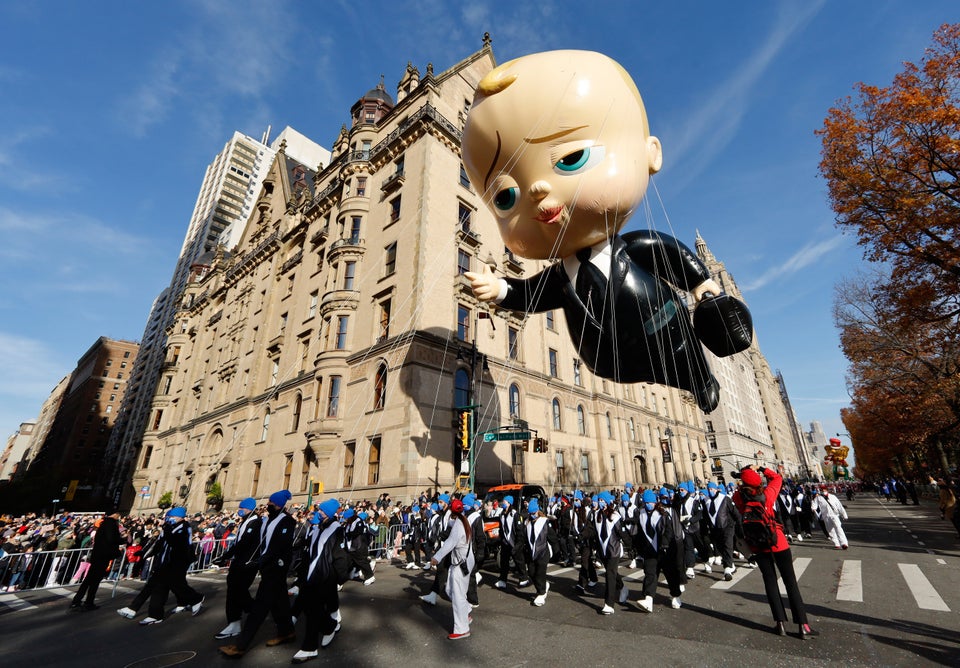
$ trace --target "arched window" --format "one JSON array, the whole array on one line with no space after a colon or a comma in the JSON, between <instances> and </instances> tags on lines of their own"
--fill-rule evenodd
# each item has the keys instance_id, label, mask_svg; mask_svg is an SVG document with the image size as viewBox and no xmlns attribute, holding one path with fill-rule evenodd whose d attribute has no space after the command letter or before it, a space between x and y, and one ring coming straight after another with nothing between
<instances>
[{"instance_id":1,"label":"arched window","mask_svg":"<svg viewBox=\"0 0 960 668\"><path fill-rule=\"evenodd\" d=\"M298 393L295 400L294 405L292 421L292 431L298 431L300 422L302 407L302 396Z\"/></svg>"},{"instance_id":2,"label":"arched window","mask_svg":"<svg viewBox=\"0 0 960 668\"><path fill-rule=\"evenodd\" d=\"M461 368L456 371L455 376L455 392L454 401L455 407L464 407L471 404L470 387L470 376L466 370Z\"/></svg>"},{"instance_id":3,"label":"arched window","mask_svg":"<svg viewBox=\"0 0 960 668\"><path fill-rule=\"evenodd\" d=\"M577 422L578 434L582 436L586 435L586 418L584 409L582 405L578 405L576 410L577 412Z\"/></svg>"},{"instance_id":4,"label":"arched window","mask_svg":"<svg viewBox=\"0 0 960 668\"><path fill-rule=\"evenodd\" d=\"M384 409L387 379L387 367L385 363L377 368L375 379L374 392L374 410L379 410Z\"/></svg>"},{"instance_id":5,"label":"arched window","mask_svg":"<svg viewBox=\"0 0 960 668\"><path fill-rule=\"evenodd\" d=\"M509 389L509 413L511 418L520 417L521 412L520 393L519 387L515 384L512 384Z\"/></svg>"},{"instance_id":6,"label":"arched window","mask_svg":"<svg viewBox=\"0 0 960 668\"><path fill-rule=\"evenodd\" d=\"M552 402L552 406L553 428L556 430L562 430L561 407L559 399L554 398Z\"/></svg>"},{"instance_id":7,"label":"arched window","mask_svg":"<svg viewBox=\"0 0 960 668\"><path fill-rule=\"evenodd\" d=\"M268 434L269 427L271 415L270 409L267 408L263 419L262 426L262 430L260 440L261 442L266 441Z\"/></svg>"}]
</instances>

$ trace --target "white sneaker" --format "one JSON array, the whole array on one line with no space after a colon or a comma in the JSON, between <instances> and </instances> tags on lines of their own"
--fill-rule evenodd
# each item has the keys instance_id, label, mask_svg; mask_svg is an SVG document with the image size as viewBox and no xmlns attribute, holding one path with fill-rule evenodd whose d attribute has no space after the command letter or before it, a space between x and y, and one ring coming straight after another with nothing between
<instances>
[{"instance_id":1,"label":"white sneaker","mask_svg":"<svg viewBox=\"0 0 960 668\"><path fill-rule=\"evenodd\" d=\"M526 580L523 580L518 583L518 587L525 587L529 585L530 584L530 580L528 579L524 579Z\"/></svg>"},{"instance_id":2,"label":"white sneaker","mask_svg":"<svg viewBox=\"0 0 960 668\"><path fill-rule=\"evenodd\" d=\"M709 558L709 563L712 565L720 565L721 563L721 558L716 556L714 556Z\"/></svg>"},{"instance_id":3,"label":"white sneaker","mask_svg":"<svg viewBox=\"0 0 960 668\"><path fill-rule=\"evenodd\" d=\"M298 619L297 616L291 616L291 624L295 627Z\"/></svg>"},{"instance_id":4,"label":"white sneaker","mask_svg":"<svg viewBox=\"0 0 960 668\"><path fill-rule=\"evenodd\" d=\"M482 581L482 576L480 572L475 573L475 579L477 584L479 585Z\"/></svg>"},{"instance_id":5,"label":"white sneaker","mask_svg":"<svg viewBox=\"0 0 960 668\"><path fill-rule=\"evenodd\" d=\"M685 574L688 579L693 579L695 578L695 574L694 569L691 567L686 569Z\"/></svg>"},{"instance_id":6,"label":"white sneaker","mask_svg":"<svg viewBox=\"0 0 960 668\"><path fill-rule=\"evenodd\" d=\"M652 612L653 606L653 598L650 596L646 596L638 601L638 604L641 610L645 612Z\"/></svg>"},{"instance_id":7,"label":"white sneaker","mask_svg":"<svg viewBox=\"0 0 960 668\"><path fill-rule=\"evenodd\" d=\"M544 605L545 604L546 594L544 594L537 596L533 601L533 605L539 607Z\"/></svg>"},{"instance_id":8,"label":"white sneaker","mask_svg":"<svg viewBox=\"0 0 960 668\"><path fill-rule=\"evenodd\" d=\"M415 569L419 568L415 562L414 562L408 562L405 568L408 570Z\"/></svg>"},{"instance_id":9,"label":"white sneaker","mask_svg":"<svg viewBox=\"0 0 960 668\"><path fill-rule=\"evenodd\" d=\"M292 662L297 663L301 663L313 658L318 657L318 650L310 651L299 650L292 659Z\"/></svg>"},{"instance_id":10,"label":"white sneaker","mask_svg":"<svg viewBox=\"0 0 960 668\"><path fill-rule=\"evenodd\" d=\"M322 636L321 641L321 647L326 647L330 645L335 637L336 631L333 633Z\"/></svg>"},{"instance_id":11,"label":"white sneaker","mask_svg":"<svg viewBox=\"0 0 960 668\"><path fill-rule=\"evenodd\" d=\"M633 559L629 562L628 567L631 569L636 569L637 565L636 563L636 559Z\"/></svg>"},{"instance_id":12,"label":"white sneaker","mask_svg":"<svg viewBox=\"0 0 960 668\"><path fill-rule=\"evenodd\" d=\"M203 596L199 602L191 606L191 610L193 617L199 614L203 607L203 603L205 599Z\"/></svg>"},{"instance_id":13,"label":"white sneaker","mask_svg":"<svg viewBox=\"0 0 960 668\"><path fill-rule=\"evenodd\" d=\"M706 573L712 573L712 569L710 563L704 561L703 566L703 571Z\"/></svg>"},{"instance_id":14,"label":"white sneaker","mask_svg":"<svg viewBox=\"0 0 960 668\"><path fill-rule=\"evenodd\" d=\"M171 614L175 614L180 613L187 609L187 606L176 606L171 612Z\"/></svg>"},{"instance_id":15,"label":"white sneaker","mask_svg":"<svg viewBox=\"0 0 960 668\"><path fill-rule=\"evenodd\" d=\"M680 592L683 593L685 592L685 585L681 584L682 585L679 585Z\"/></svg>"},{"instance_id":16,"label":"white sneaker","mask_svg":"<svg viewBox=\"0 0 960 668\"><path fill-rule=\"evenodd\" d=\"M371 570L374 571L376 570L377 561L376 558L372 558L370 561Z\"/></svg>"},{"instance_id":17,"label":"white sneaker","mask_svg":"<svg viewBox=\"0 0 960 668\"><path fill-rule=\"evenodd\" d=\"M331 618L338 622L338 624L342 621L342 617L341 613L339 609L338 609L331 613L330 614Z\"/></svg>"},{"instance_id":18,"label":"white sneaker","mask_svg":"<svg viewBox=\"0 0 960 668\"><path fill-rule=\"evenodd\" d=\"M618 600L620 604L624 604L628 601L629 592L628 588L625 586L621 588Z\"/></svg>"},{"instance_id":19,"label":"white sneaker","mask_svg":"<svg viewBox=\"0 0 960 668\"><path fill-rule=\"evenodd\" d=\"M734 578L732 578L734 570L732 567L727 567L723 569L724 581L730 581Z\"/></svg>"},{"instance_id":20,"label":"white sneaker","mask_svg":"<svg viewBox=\"0 0 960 668\"><path fill-rule=\"evenodd\" d=\"M376 577L372 576L371 577L363 581L363 586L368 586L372 584L376 581Z\"/></svg>"},{"instance_id":21,"label":"white sneaker","mask_svg":"<svg viewBox=\"0 0 960 668\"><path fill-rule=\"evenodd\" d=\"M338 592L342 591L343 587L343 584L338 584L337 586L337 590Z\"/></svg>"},{"instance_id":22,"label":"white sneaker","mask_svg":"<svg viewBox=\"0 0 960 668\"><path fill-rule=\"evenodd\" d=\"M128 607L124 607L117 610L118 614L128 619L133 619L137 613L132 609Z\"/></svg>"},{"instance_id":23,"label":"white sneaker","mask_svg":"<svg viewBox=\"0 0 960 668\"><path fill-rule=\"evenodd\" d=\"M744 563L744 567L751 569L753 569L757 568L757 566L756 562L748 561Z\"/></svg>"},{"instance_id":24,"label":"white sneaker","mask_svg":"<svg viewBox=\"0 0 960 668\"><path fill-rule=\"evenodd\" d=\"M679 597L673 597L671 600L671 607L674 609L679 609L681 606L681 601Z\"/></svg>"},{"instance_id":25,"label":"white sneaker","mask_svg":"<svg viewBox=\"0 0 960 668\"><path fill-rule=\"evenodd\" d=\"M431 569L431 564L428 562L426 562L422 567L423 570L428 571Z\"/></svg>"},{"instance_id":26,"label":"white sneaker","mask_svg":"<svg viewBox=\"0 0 960 668\"><path fill-rule=\"evenodd\" d=\"M603 608L600 610L601 614L606 615L611 615L615 612L614 608L610 606L605 604Z\"/></svg>"},{"instance_id":27,"label":"white sneaker","mask_svg":"<svg viewBox=\"0 0 960 668\"><path fill-rule=\"evenodd\" d=\"M431 592L425 595L420 596L421 601L431 605L436 605L437 601L437 596L436 592Z\"/></svg>"},{"instance_id":28,"label":"white sneaker","mask_svg":"<svg viewBox=\"0 0 960 668\"><path fill-rule=\"evenodd\" d=\"M494 584L495 588L500 589L505 589L507 585L505 581L501 580L499 580Z\"/></svg>"},{"instance_id":29,"label":"white sneaker","mask_svg":"<svg viewBox=\"0 0 960 668\"><path fill-rule=\"evenodd\" d=\"M214 637L218 640L236 636L240 634L242 630L240 621L234 621L229 624Z\"/></svg>"},{"instance_id":30,"label":"white sneaker","mask_svg":"<svg viewBox=\"0 0 960 668\"><path fill-rule=\"evenodd\" d=\"M149 625L158 624L162 622L162 620L151 617L148 616L139 622L140 625Z\"/></svg>"},{"instance_id":31,"label":"white sneaker","mask_svg":"<svg viewBox=\"0 0 960 668\"><path fill-rule=\"evenodd\" d=\"M297 596L299 593L299 588L297 585L293 585L295 586L290 587L287 592L289 596Z\"/></svg>"},{"instance_id":32,"label":"white sneaker","mask_svg":"<svg viewBox=\"0 0 960 668\"><path fill-rule=\"evenodd\" d=\"M803 535L799 534L798 533L796 537L798 541L798 542L802 542L804 540Z\"/></svg>"}]
</instances>

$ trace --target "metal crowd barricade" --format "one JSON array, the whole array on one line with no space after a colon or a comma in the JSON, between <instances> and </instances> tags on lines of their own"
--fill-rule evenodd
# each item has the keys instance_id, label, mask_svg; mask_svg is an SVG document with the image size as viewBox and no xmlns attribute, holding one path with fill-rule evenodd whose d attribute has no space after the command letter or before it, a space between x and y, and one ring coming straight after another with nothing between
<instances>
[{"instance_id":1,"label":"metal crowd barricade","mask_svg":"<svg viewBox=\"0 0 960 668\"><path fill-rule=\"evenodd\" d=\"M390 560L394 558L399 558L403 552L402 537L405 527L410 526L406 524L397 524L390 526L382 526L377 536L372 542L370 548L370 555L378 559Z\"/></svg>"},{"instance_id":2,"label":"metal crowd barricade","mask_svg":"<svg viewBox=\"0 0 960 668\"><path fill-rule=\"evenodd\" d=\"M0 559L0 592L24 591L64 587L81 582L89 567L89 555L91 547L66 550L40 551L31 552L7 553Z\"/></svg>"}]
</instances>

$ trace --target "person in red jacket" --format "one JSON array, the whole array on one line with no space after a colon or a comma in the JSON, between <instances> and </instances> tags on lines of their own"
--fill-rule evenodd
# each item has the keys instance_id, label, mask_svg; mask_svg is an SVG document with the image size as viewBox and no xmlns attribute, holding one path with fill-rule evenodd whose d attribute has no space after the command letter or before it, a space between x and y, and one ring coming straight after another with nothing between
<instances>
[{"instance_id":1,"label":"person in red jacket","mask_svg":"<svg viewBox=\"0 0 960 668\"><path fill-rule=\"evenodd\" d=\"M774 633L785 635L786 612L779 591L777 570L782 578L787 593L794 621L799 625L799 636L803 639L809 639L820 634L810 628L794 570L791 550L781 526L774 519L774 507L783 483L782 476L776 471L754 465L743 469L740 473L741 487L734 493L733 502L743 518L747 544L756 556L756 562L762 574L767 597L775 622ZM757 535L763 533L759 519L768 519L770 535L768 541ZM758 518L758 503L762 504L768 518ZM752 524L756 524L760 531L753 530Z\"/></svg>"}]
</instances>

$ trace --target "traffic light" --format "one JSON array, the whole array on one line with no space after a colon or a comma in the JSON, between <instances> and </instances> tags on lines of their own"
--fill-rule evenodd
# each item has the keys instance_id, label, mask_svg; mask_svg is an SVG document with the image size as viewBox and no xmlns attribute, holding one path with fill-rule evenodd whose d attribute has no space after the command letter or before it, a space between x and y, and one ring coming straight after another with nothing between
<instances>
[{"instance_id":1,"label":"traffic light","mask_svg":"<svg viewBox=\"0 0 960 668\"><path fill-rule=\"evenodd\" d=\"M459 413L459 422L458 439L460 447L464 450L469 450L471 445L470 440L470 427L469 423L470 419L470 415L469 411L463 411Z\"/></svg>"},{"instance_id":2,"label":"traffic light","mask_svg":"<svg viewBox=\"0 0 960 668\"><path fill-rule=\"evenodd\" d=\"M547 451L547 440L539 437L534 439L533 452L536 453L543 453Z\"/></svg>"}]
</instances>

